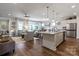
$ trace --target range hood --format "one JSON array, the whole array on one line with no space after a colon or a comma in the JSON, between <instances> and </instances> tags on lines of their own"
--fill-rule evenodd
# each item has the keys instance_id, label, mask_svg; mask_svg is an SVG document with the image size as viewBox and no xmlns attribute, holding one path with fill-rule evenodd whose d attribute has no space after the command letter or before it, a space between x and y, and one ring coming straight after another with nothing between
<instances>
[{"instance_id":1,"label":"range hood","mask_svg":"<svg viewBox=\"0 0 79 59\"><path fill-rule=\"evenodd\" d=\"M67 18L66 19L66 20L70 20L75 19L78 17L76 16L71 16Z\"/></svg>"}]
</instances>

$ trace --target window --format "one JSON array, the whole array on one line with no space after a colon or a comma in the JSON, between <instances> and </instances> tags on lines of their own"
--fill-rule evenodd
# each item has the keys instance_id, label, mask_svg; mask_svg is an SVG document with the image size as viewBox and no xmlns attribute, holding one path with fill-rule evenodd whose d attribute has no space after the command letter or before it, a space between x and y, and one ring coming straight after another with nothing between
<instances>
[{"instance_id":1,"label":"window","mask_svg":"<svg viewBox=\"0 0 79 59\"><path fill-rule=\"evenodd\" d=\"M41 28L41 23L39 22L34 22L30 21L29 24L29 31L40 30Z\"/></svg>"},{"instance_id":2,"label":"window","mask_svg":"<svg viewBox=\"0 0 79 59\"><path fill-rule=\"evenodd\" d=\"M19 19L18 24L18 30L23 30L23 21L20 21Z\"/></svg>"}]
</instances>

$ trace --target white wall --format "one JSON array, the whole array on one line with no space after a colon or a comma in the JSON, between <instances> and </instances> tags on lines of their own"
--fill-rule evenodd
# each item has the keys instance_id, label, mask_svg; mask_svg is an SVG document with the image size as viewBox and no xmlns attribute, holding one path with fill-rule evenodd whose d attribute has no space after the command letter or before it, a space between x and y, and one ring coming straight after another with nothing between
<instances>
[{"instance_id":1,"label":"white wall","mask_svg":"<svg viewBox=\"0 0 79 59\"><path fill-rule=\"evenodd\" d=\"M62 29L62 27L65 27L67 22L65 20L61 20L63 21L60 21L60 25L56 25L58 29Z\"/></svg>"},{"instance_id":2,"label":"white wall","mask_svg":"<svg viewBox=\"0 0 79 59\"><path fill-rule=\"evenodd\" d=\"M79 39L79 16L77 16L77 39Z\"/></svg>"},{"instance_id":3,"label":"white wall","mask_svg":"<svg viewBox=\"0 0 79 59\"><path fill-rule=\"evenodd\" d=\"M61 28L66 26L67 28L67 24L70 23L77 23L77 20L75 19L71 20L65 20L59 21L62 23L59 25L57 25L58 30L59 29L63 29Z\"/></svg>"}]
</instances>

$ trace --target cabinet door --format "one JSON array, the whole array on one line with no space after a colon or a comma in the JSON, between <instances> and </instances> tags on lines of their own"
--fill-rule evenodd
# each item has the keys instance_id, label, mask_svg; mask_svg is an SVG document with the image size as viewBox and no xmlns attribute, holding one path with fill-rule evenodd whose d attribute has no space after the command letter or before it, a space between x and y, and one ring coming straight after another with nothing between
<instances>
[{"instance_id":1,"label":"cabinet door","mask_svg":"<svg viewBox=\"0 0 79 59\"><path fill-rule=\"evenodd\" d=\"M55 34L55 41L57 47L63 40L63 32Z\"/></svg>"}]
</instances>

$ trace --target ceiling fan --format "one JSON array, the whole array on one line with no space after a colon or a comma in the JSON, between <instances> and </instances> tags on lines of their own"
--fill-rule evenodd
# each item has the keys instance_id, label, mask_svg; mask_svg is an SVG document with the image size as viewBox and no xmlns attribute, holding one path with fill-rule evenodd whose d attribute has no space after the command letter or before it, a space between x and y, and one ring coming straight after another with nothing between
<instances>
[{"instance_id":1,"label":"ceiling fan","mask_svg":"<svg viewBox=\"0 0 79 59\"><path fill-rule=\"evenodd\" d=\"M31 16L27 15L27 13L24 13L24 17L29 17Z\"/></svg>"}]
</instances>

